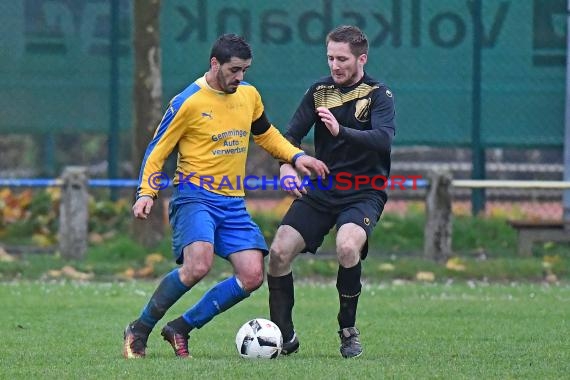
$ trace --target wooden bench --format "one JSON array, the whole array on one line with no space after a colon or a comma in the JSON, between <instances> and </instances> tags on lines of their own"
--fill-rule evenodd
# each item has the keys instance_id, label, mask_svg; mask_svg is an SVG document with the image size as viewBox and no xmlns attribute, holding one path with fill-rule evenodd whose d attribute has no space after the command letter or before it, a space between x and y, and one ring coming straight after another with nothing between
<instances>
[{"instance_id":1,"label":"wooden bench","mask_svg":"<svg viewBox=\"0 0 570 380\"><path fill-rule=\"evenodd\" d=\"M517 231L518 253L521 256L532 256L532 247L535 242L570 242L570 222L550 220L536 220L532 221L528 220L509 220L507 223Z\"/></svg>"}]
</instances>

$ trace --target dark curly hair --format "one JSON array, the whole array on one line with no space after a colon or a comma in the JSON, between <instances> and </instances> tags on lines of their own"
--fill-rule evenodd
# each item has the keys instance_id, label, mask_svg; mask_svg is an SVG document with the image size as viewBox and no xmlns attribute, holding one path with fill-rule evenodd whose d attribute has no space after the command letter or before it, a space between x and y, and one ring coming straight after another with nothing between
<instances>
[{"instance_id":1,"label":"dark curly hair","mask_svg":"<svg viewBox=\"0 0 570 380\"><path fill-rule=\"evenodd\" d=\"M250 46L242 37L235 34L224 34L215 41L211 49L210 58L215 57L221 65L229 61L233 56L244 60L252 58L252 50Z\"/></svg>"}]
</instances>

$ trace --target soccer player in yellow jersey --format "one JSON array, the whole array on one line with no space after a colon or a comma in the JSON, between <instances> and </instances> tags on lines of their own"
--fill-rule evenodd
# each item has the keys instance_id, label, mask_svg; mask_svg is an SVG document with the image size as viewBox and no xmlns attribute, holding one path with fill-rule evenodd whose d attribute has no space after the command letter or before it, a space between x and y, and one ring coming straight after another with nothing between
<instances>
[{"instance_id":1,"label":"soccer player in yellow jersey","mask_svg":"<svg viewBox=\"0 0 570 380\"><path fill-rule=\"evenodd\" d=\"M209 71L173 98L147 149L141 166L137 199L132 209L136 218L146 219L163 183L156 181L157 174L165 180L160 172L166 159L177 145L179 151L174 190L169 209L170 224L173 230L173 254L179 266L164 277L137 319L129 323L124 333L123 355L127 358L141 358L145 356L147 339L152 330L168 309L208 273L215 254L227 260L233 265L234 275L210 288L199 301L179 317L167 323L160 334L170 343L177 357L189 357L188 342L190 330L204 326L214 317L247 297L262 284L264 276L264 257L268 252L267 245L259 228L252 220L245 207L243 179L250 137L276 159L290 163L306 174L315 173L323 177L329 171L324 163L307 155L287 141L267 119L260 95L254 87L242 80L252 61L252 53L249 44L236 34L226 34L217 39L211 50Z\"/></svg>"}]
</instances>

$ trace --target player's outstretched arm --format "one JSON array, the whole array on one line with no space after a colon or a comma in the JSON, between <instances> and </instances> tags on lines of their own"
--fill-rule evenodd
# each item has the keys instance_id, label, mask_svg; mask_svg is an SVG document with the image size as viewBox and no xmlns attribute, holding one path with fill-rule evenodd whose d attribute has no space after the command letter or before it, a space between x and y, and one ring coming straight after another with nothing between
<instances>
[{"instance_id":1,"label":"player's outstretched arm","mask_svg":"<svg viewBox=\"0 0 570 380\"><path fill-rule=\"evenodd\" d=\"M146 219L150 213L154 202L153 198L149 196L140 196L136 201L132 208L134 217L138 219Z\"/></svg>"}]
</instances>

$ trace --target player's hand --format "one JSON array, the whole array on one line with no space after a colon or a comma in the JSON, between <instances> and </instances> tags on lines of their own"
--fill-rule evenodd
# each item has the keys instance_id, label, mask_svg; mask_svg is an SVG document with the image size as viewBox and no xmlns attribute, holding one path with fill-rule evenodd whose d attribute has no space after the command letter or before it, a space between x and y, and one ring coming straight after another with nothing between
<instances>
[{"instance_id":1,"label":"player's hand","mask_svg":"<svg viewBox=\"0 0 570 380\"><path fill-rule=\"evenodd\" d=\"M329 170L325 163L311 156L305 154L297 158L295 162L295 168L303 174L310 176L312 171L320 177L324 179L329 172Z\"/></svg>"},{"instance_id":2,"label":"player's hand","mask_svg":"<svg viewBox=\"0 0 570 380\"><path fill-rule=\"evenodd\" d=\"M140 219L146 219L150 213L154 202L153 198L149 196L143 196L138 198L132 208L133 212L135 218Z\"/></svg>"},{"instance_id":3,"label":"player's hand","mask_svg":"<svg viewBox=\"0 0 570 380\"><path fill-rule=\"evenodd\" d=\"M339 133L340 127L338 122L332 113L328 108L324 107L317 107L317 113L321 120L325 125L328 129L332 135L336 137Z\"/></svg>"},{"instance_id":4,"label":"player's hand","mask_svg":"<svg viewBox=\"0 0 570 380\"><path fill-rule=\"evenodd\" d=\"M283 164L280 168L280 181L283 190L289 194L298 198L307 193L307 190L302 185L301 179L299 177L297 172L293 166L289 164Z\"/></svg>"}]
</instances>

